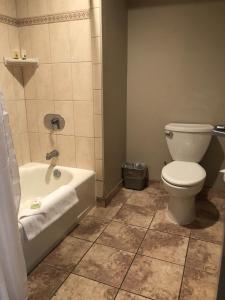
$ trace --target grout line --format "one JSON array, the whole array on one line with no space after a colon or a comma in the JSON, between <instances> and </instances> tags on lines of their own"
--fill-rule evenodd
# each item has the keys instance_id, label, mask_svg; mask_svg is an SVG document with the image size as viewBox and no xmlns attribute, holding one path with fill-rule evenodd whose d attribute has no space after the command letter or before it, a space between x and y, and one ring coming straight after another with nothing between
<instances>
[{"instance_id":1,"label":"grout line","mask_svg":"<svg viewBox=\"0 0 225 300\"><path fill-rule=\"evenodd\" d=\"M211 241L198 238L197 238L190 236L190 239L196 240L204 242L209 243L223 247L221 246L223 246L223 242L215 242Z\"/></svg>"},{"instance_id":2,"label":"grout line","mask_svg":"<svg viewBox=\"0 0 225 300\"><path fill-rule=\"evenodd\" d=\"M99 281L95 279L88 277L84 275L78 274L72 272L71 275L76 275L76 276L84 278L95 282L100 283L113 288L118 289L118 287L112 285L107 283L107 285L105 282ZM89 300L91 299L86 299Z\"/></svg>"},{"instance_id":3,"label":"grout line","mask_svg":"<svg viewBox=\"0 0 225 300\"><path fill-rule=\"evenodd\" d=\"M89 63L93 64L94 63L90 60L73 61L72 62L72 58L70 61L53 61L52 57L51 59L51 61L40 61L39 66L42 65L47 65L64 64L72 64L70 65L74 64ZM53 54L52 55L52 51L51 48L52 50L51 43L52 45L51 37L51 33L50 35L50 54L51 58ZM0 63L4 64L3 60L1 60ZM102 90L100 89L92 89L95 90ZM97 63L100 64L102 63ZM31 46L32 48L32 45Z\"/></svg>"},{"instance_id":4,"label":"grout line","mask_svg":"<svg viewBox=\"0 0 225 300\"><path fill-rule=\"evenodd\" d=\"M124 222L116 219L112 219L112 221L118 223L123 224L127 226L135 227L144 229L148 230L149 229L148 224L146 227L138 225L136 225Z\"/></svg>"},{"instance_id":5,"label":"grout line","mask_svg":"<svg viewBox=\"0 0 225 300\"><path fill-rule=\"evenodd\" d=\"M133 258L133 260L132 260L128 269L124 276L124 277L121 283L118 291L115 298L116 298L119 292L119 291L121 288L132 266L134 261L138 254L138 252L147 234L148 230L147 229L141 241L136 253ZM148 228L150 227L152 222L154 218L155 217L153 217L150 223Z\"/></svg>"},{"instance_id":6,"label":"grout line","mask_svg":"<svg viewBox=\"0 0 225 300\"><path fill-rule=\"evenodd\" d=\"M137 293L138 292L132 292L134 291L131 292L123 288L121 288L120 287L119 292L122 291L129 292L127 293L132 294L145 298L143 299L154 300L159 300L161 299L157 299L149 298L148 297Z\"/></svg>"},{"instance_id":7,"label":"grout line","mask_svg":"<svg viewBox=\"0 0 225 300\"><path fill-rule=\"evenodd\" d=\"M89 251L92 247L94 243L91 243L93 244L89 247L91 248L88 248L77 262L73 268L72 267L70 272L69 270L69 273L65 280L57 287L51 297L52 298L57 292L66 280L73 272L76 267L80 262L83 258Z\"/></svg>"},{"instance_id":8,"label":"grout line","mask_svg":"<svg viewBox=\"0 0 225 300\"><path fill-rule=\"evenodd\" d=\"M219 242L212 241L201 238L197 238L190 235L191 240L192 239L201 241L211 243L216 245L223 246L223 241Z\"/></svg>"},{"instance_id":9,"label":"grout line","mask_svg":"<svg viewBox=\"0 0 225 300\"><path fill-rule=\"evenodd\" d=\"M188 254L190 241L190 236L188 242L187 250L184 263L182 276L180 286L178 297L178 300L180 299L182 288L184 279L184 275L186 264Z\"/></svg>"},{"instance_id":10,"label":"grout line","mask_svg":"<svg viewBox=\"0 0 225 300\"><path fill-rule=\"evenodd\" d=\"M189 236L187 236L175 233L163 231L157 229L151 228L148 229L151 231L158 232L170 235L179 237L183 238L187 238L187 239L191 237Z\"/></svg>"},{"instance_id":11,"label":"grout line","mask_svg":"<svg viewBox=\"0 0 225 300\"><path fill-rule=\"evenodd\" d=\"M68 278L71 274L72 273L68 273L64 280L63 281L60 285L55 287L50 294L49 299L52 299L55 295L58 290L62 285Z\"/></svg>"}]
</instances>

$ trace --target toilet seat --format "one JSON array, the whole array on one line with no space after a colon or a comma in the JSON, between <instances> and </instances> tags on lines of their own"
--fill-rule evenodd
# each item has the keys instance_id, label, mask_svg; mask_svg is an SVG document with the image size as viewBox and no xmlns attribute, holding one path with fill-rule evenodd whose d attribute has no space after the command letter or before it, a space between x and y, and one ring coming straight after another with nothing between
<instances>
[{"instance_id":1,"label":"toilet seat","mask_svg":"<svg viewBox=\"0 0 225 300\"><path fill-rule=\"evenodd\" d=\"M198 164L194 162L174 161L165 166L162 170L162 176L164 180L173 185L183 187L194 186L201 182L205 179L206 175L206 173L203 167L202 167Z\"/></svg>"}]
</instances>

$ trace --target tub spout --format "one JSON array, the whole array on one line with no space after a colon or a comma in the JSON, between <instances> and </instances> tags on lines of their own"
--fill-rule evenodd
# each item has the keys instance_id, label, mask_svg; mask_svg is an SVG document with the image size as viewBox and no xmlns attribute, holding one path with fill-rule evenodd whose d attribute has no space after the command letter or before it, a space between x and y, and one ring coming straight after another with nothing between
<instances>
[{"instance_id":1,"label":"tub spout","mask_svg":"<svg viewBox=\"0 0 225 300\"><path fill-rule=\"evenodd\" d=\"M46 154L46 160L49 160L55 157L58 157L59 155L59 151L58 150L54 150Z\"/></svg>"}]
</instances>

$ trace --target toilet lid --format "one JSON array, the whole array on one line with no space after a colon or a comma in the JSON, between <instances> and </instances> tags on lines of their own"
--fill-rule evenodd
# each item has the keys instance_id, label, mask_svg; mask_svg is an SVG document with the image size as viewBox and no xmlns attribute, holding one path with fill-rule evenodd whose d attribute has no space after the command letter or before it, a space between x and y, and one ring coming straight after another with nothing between
<instances>
[{"instance_id":1,"label":"toilet lid","mask_svg":"<svg viewBox=\"0 0 225 300\"><path fill-rule=\"evenodd\" d=\"M173 161L165 166L162 170L162 176L168 183L179 186L193 186L199 183L206 178L206 173L204 169L198 164L193 162Z\"/></svg>"}]
</instances>

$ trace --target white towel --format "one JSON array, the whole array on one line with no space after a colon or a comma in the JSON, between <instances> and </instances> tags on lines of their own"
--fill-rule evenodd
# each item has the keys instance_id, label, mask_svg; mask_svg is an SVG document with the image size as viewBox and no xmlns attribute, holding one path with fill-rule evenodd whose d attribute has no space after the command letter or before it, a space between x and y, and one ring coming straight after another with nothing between
<instances>
[{"instance_id":1,"label":"white towel","mask_svg":"<svg viewBox=\"0 0 225 300\"><path fill-rule=\"evenodd\" d=\"M63 214L79 202L77 195L73 187L68 185L64 185L59 188L55 191L44 198L42 202L41 208L36 210L32 209L26 209L19 212L19 221L23 228L25 233L28 240L34 239L38 234L49 226L55 221L60 218Z\"/></svg>"}]
</instances>

